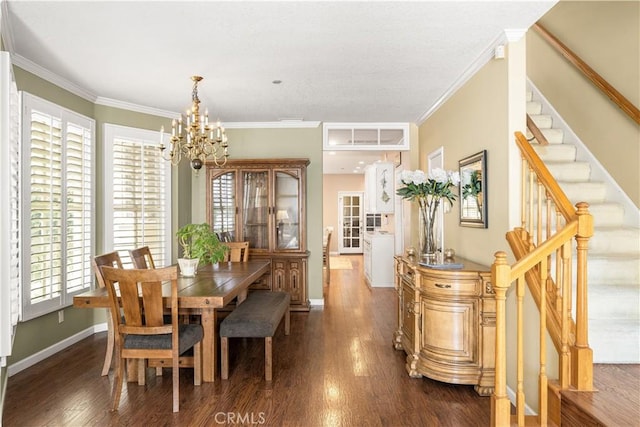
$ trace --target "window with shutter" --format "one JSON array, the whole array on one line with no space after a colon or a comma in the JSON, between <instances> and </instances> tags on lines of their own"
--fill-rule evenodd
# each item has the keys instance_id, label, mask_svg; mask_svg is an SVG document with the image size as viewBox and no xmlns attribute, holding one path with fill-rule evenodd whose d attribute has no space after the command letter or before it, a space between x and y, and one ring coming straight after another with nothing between
<instances>
[{"instance_id":1,"label":"window with shutter","mask_svg":"<svg viewBox=\"0 0 640 427\"><path fill-rule=\"evenodd\" d=\"M148 245L157 267L171 264L171 195L170 191L171 163L164 160L159 149L159 137L157 132L109 124L105 126L104 160L105 164L105 246L105 251L118 250L124 265L131 265L127 250Z\"/></svg>"},{"instance_id":2,"label":"window with shutter","mask_svg":"<svg viewBox=\"0 0 640 427\"><path fill-rule=\"evenodd\" d=\"M21 258L20 229L20 164L19 116L20 112L18 94L11 67L9 52L0 52L0 139L2 143L0 149L0 198L6 203L5 208L0 210L0 240L1 244L0 249L0 366L6 366L7 358L11 354L14 329L20 318L20 288L21 284L20 263Z\"/></svg>"},{"instance_id":3,"label":"window with shutter","mask_svg":"<svg viewBox=\"0 0 640 427\"><path fill-rule=\"evenodd\" d=\"M90 119L29 94L23 92L22 159L23 211L22 215L23 269L23 312L25 319L33 318L72 304L72 296L91 287L92 280L91 261L93 242L93 161L94 121Z\"/></svg>"}]
</instances>

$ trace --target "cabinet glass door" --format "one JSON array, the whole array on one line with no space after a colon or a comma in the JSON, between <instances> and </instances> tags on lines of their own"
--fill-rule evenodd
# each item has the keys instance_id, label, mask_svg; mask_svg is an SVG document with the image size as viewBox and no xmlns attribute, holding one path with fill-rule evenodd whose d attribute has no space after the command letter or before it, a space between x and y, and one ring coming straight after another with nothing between
<instances>
[{"instance_id":1,"label":"cabinet glass door","mask_svg":"<svg viewBox=\"0 0 640 427\"><path fill-rule=\"evenodd\" d=\"M236 237L236 174L235 172L227 172L214 177L211 181L211 208L210 213L211 217L209 222L212 226L213 231L217 233L220 239L226 241L234 241Z\"/></svg>"},{"instance_id":2,"label":"cabinet glass door","mask_svg":"<svg viewBox=\"0 0 640 427\"><path fill-rule=\"evenodd\" d=\"M275 214L276 234L276 249L300 249L300 244L299 204L300 201L299 186L299 180L296 176L283 171L275 171L275 200L276 210Z\"/></svg>"},{"instance_id":3,"label":"cabinet glass door","mask_svg":"<svg viewBox=\"0 0 640 427\"><path fill-rule=\"evenodd\" d=\"M269 180L268 171L243 171L243 184L242 194L243 200L241 204L243 209L242 214L242 229L243 239L249 242L251 248L258 249L269 249Z\"/></svg>"}]
</instances>

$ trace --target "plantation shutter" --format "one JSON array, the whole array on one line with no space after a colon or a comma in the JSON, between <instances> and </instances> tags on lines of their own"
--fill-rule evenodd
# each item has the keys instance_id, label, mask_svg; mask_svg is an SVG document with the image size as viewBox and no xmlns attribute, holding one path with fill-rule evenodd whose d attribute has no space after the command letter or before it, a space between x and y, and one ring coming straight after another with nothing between
<instances>
[{"instance_id":1,"label":"plantation shutter","mask_svg":"<svg viewBox=\"0 0 640 427\"><path fill-rule=\"evenodd\" d=\"M24 294L23 307L26 317L32 318L71 304L73 294L89 289L92 282L91 260L92 252L92 189L93 183L92 160L93 120L89 119L28 94L23 94L23 135L25 171L23 181L25 198L24 229L25 255L24 278L28 284Z\"/></svg>"},{"instance_id":2,"label":"plantation shutter","mask_svg":"<svg viewBox=\"0 0 640 427\"><path fill-rule=\"evenodd\" d=\"M128 250L148 245L157 266L169 265L171 261L170 252L171 241L170 228L170 163L162 159L157 133L111 125L106 125L106 140L105 149L109 151L104 160L110 159L112 177L106 182L105 196L112 205L108 212L112 213L112 250L118 250L124 264L130 264Z\"/></svg>"}]
</instances>

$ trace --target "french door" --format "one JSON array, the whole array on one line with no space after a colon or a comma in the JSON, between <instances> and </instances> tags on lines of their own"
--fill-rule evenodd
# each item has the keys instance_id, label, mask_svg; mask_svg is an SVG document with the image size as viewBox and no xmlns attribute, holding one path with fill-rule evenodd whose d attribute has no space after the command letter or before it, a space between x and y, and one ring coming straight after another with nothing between
<instances>
[{"instance_id":1,"label":"french door","mask_svg":"<svg viewBox=\"0 0 640 427\"><path fill-rule=\"evenodd\" d=\"M338 224L339 228L338 233L338 250L340 254L354 254L363 252L363 192L338 192Z\"/></svg>"}]
</instances>

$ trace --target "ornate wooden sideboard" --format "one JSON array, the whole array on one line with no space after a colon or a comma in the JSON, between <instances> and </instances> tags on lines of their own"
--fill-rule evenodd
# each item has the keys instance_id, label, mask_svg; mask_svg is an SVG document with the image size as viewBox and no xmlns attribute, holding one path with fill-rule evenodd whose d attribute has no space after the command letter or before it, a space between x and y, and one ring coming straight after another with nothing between
<instances>
[{"instance_id":1,"label":"ornate wooden sideboard","mask_svg":"<svg viewBox=\"0 0 640 427\"><path fill-rule=\"evenodd\" d=\"M464 259L456 258L455 263L464 265L462 269L443 269L429 268L419 265L414 258L396 256L395 260L396 280L395 284L398 296L398 327L393 336L394 349L406 351L406 369L411 378L424 376L440 381L457 384L473 384L478 394L485 396L493 393L495 373L495 296L490 280L491 275L488 267Z\"/></svg>"}]
</instances>

